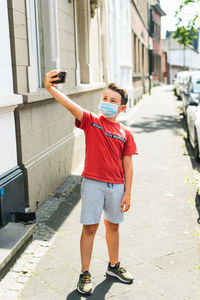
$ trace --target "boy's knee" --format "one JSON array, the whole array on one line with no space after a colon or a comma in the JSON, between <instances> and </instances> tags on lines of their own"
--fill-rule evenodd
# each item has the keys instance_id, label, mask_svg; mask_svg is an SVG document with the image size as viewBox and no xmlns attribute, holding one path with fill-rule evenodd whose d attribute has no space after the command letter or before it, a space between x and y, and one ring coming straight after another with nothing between
<instances>
[{"instance_id":1,"label":"boy's knee","mask_svg":"<svg viewBox=\"0 0 200 300\"><path fill-rule=\"evenodd\" d=\"M98 228L99 224L94 224L90 225L83 225L83 231L88 235L94 235L96 232Z\"/></svg>"},{"instance_id":2,"label":"boy's knee","mask_svg":"<svg viewBox=\"0 0 200 300\"><path fill-rule=\"evenodd\" d=\"M107 230L114 231L118 231L119 227L119 224L113 223L110 222L104 219L104 223L106 227Z\"/></svg>"}]
</instances>

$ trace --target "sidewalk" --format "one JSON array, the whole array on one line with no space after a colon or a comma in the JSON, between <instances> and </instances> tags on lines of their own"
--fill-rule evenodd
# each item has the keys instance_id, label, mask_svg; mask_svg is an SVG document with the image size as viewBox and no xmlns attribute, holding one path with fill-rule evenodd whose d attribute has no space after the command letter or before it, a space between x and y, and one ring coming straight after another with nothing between
<instances>
[{"instance_id":1,"label":"sidewalk","mask_svg":"<svg viewBox=\"0 0 200 300\"><path fill-rule=\"evenodd\" d=\"M131 210L126 214L125 221L121 226L120 235L120 261L134 274L135 280L132 285L123 284L112 278L105 276L108 259L103 222L102 221L97 233L94 246L91 271L93 279L94 289L93 295L86 297L79 295L76 290L76 286L80 270L79 242L81 227L79 223L80 205L80 176L71 177L71 189L67 181L46 203L39 217L43 227L23 255L29 258L21 268L19 263L14 266L18 271L15 279L11 270L2 281L0 288L6 285L6 291L0 299L35 300L51 300L64 299L71 300L82 299L101 300L105 299L128 300L173 300L200 299L200 293L199 280L200 276L199 245L199 225L196 221L198 217L194 203L196 195L196 186L194 182L194 174L189 156L182 154L186 152L183 140L183 131L178 124L177 120L178 110L170 87L163 86L153 89L152 96L146 96L133 110L128 112L125 123L130 126L133 131L138 148L139 155L134 157L134 167L133 198ZM50 214L49 207L54 207Z\"/></svg>"}]
</instances>

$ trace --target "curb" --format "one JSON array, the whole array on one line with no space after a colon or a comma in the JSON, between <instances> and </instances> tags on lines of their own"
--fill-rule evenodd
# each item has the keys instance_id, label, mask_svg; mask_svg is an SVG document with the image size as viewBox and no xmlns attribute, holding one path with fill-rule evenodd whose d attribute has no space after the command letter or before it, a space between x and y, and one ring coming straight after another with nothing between
<instances>
[{"instance_id":1,"label":"curb","mask_svg":"<svg viewBox=\"0 0 200 300\"><path fill-rule=\"evenodd\" d=\"M1 272L7 264L11 261L17 253L30 238L33 235L35 227L35 224L27 225L25 225L21 223L15 223L9 222L5 227L1 228L0 233L0 243L1 247L0 252L0 274L2 273Z\"/></svg>"}]
</instances>

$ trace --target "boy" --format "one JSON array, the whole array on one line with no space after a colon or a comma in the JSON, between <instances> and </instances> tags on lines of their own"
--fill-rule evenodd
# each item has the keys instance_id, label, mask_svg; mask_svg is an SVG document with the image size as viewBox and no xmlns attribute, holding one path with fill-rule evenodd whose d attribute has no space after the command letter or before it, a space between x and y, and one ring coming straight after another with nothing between
<instances>
[{"instance_id":1,"label":"boy","mask_svg":"<svg viewBox=\"0 0 200 300\"><path fill-rule=\"evenodd\" d=\"M77 287L78 291L83 294L91 294L92 290L91 275L89 271L94 239L95 234L98 228L102 211L104 210L104 221L106 229L106 239L110 261L108 265L107 274L119 278L121 281L131 283L133 279L132 275L124 268L120 266L119 259L119 224L124 220L124 213L129 209L131 200L131 191L133 171L132 157L137 151L133 137L130 131L116 120L119 113L125 111L128 98L126 91L113 83L108 86L104 94L103 101L99 104L100 116L98 116L85 110L71 100L61 92L55 88L57 86L51 82L57 80L59 72L55 70L46 74L45 79L45 87L57 101L63 105L73 114L76 119L75 123L77 127L83 129L85 134L86 153L84 170L82 174L83 178L81 189L82 206L81 215L81 222L83 226L80 243L82 269Z\"/></svg>"}]
</instances>

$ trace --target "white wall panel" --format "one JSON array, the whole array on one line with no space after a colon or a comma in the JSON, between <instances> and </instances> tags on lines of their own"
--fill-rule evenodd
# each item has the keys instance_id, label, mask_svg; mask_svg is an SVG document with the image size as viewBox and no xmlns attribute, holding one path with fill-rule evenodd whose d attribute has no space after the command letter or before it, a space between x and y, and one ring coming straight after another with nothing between
<instances>
[{"instance_id":1,"label":"white wall panel","mask_svg":"<svg viewBox=\"0 0 200 300\"><path fill-rule=\"evenodd\" d=\"M0 3L0 18L1 22L0 31L0 35L8 36L8 32L4 30L6 29L4 28L8 28L8 23L7 6L7 1L5 0L1 0Z\"/></svg>"},{"instance_id":2,"label":"white wall panel","mask_svg":"<svg viewBox=\"0 0 200 300\"><path fill-rule=\"evenodd\" d=\"M0 65L0 97L1 99L1 94L9 93L9 94L11 93L13 89L12 72L12 67L9 65Z\"/></svg>"},{"instance_id":3,"label":"white wall panel","mask_svg":"<svg viewBox=\"0 0 200 300\"><path fill-rule=\"evenodd\" d=\"M7 1L5 0L1 0L0 5L0 18L1 22L0 31L0 46L1 44L0 51L0 94L3 93L7 92L9 93L13 92L12 78L11 61L10 42L9 37L9 33L8 16Z\"/></svg>"},{"instance_id":4,"label":"white wall panel","mask_svg":"<svg viewBox=\"0 0 200 300\"><path fill-rule=\"evenodd\" d=\"M17 165L16 144L15 128L13 111L3 112L0 111L0 175Z\"/></svg>"},{"instance_id":5,"label":"white wall panel","mask_svg":"<svg viewBox=\"0 0 200 300\"><path fill-rule=\"evenodd\" d=\"M200 54L195 51L194 51L191 49L186 49L185 52L185 66L190 68L191 69L200 69ZM184 50L181 50L176 49L172 50L168 50L167 53L167 61L170 65L174 65L183 67L184 65Z\"/></svg>"}]
</instances>

